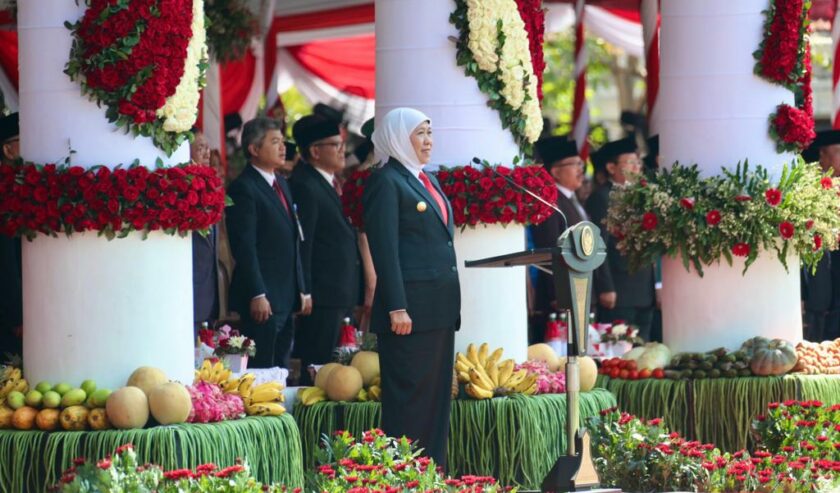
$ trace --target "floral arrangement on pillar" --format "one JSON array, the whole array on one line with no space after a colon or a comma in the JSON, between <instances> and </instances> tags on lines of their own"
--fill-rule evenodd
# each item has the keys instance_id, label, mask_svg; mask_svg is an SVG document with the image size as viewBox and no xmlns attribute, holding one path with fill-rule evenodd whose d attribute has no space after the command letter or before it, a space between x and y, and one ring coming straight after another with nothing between
<instances>
[{"instance_id":1,"label":"floral arrangement on pillar","mask_svg":"<svg viewBox=\"0 0 840 493\"><path fill-rule=\"evenodd\" d=\"M787 256L795 251L806 265L813 268L826 251L836 248L840 222L839 180L823 175L817 167L802 162L784 168L777 184L772 185L764 168L738 164L734 172L723 168L721 175L702 178L697 166L683 166L677 163L670 169L653 174L628 187L614 189L606 226L618 239L618 248L626 256L632 268L650 264L663 255L680 256L687 270L692 266L702 276L704 265L709 265L723 257L731 265L734 256L746 258L744 272L756 260L760 250L775 251L779 259L787 269Z\"/></svg>"},{"instance_id":2,"label":"floral arrangement on pillar","mask_svg":"<svg viewBox=\"0 0 840 493\"><path fill-rule=\"evenodd\" d=\"M214 60L220 63L225 63L238 60L245 56L253 38L258 33L258 21L256 16L242 0L205 0L205 12L207 20L207 42L209 54Z\"/></svg>"},{"instance_id":3,"label":"floral arrangement on pillar","mask_svg":"<svg viewBox=\"0 0 840 493\"><path fill-rule=\"evenodd\" d=\"M458 65L464 67L465 73L477 80L479 89L489 97L488 106L498 111L504 128L510 129L516 141L523 150L528 151L533 143L538 139L542 130L542 117L539 100L541 75L545 67L542 55L542 32L544 28L544 12L535 6L533 1L503 0L456 0L456 8L449 20L460 32L456 40Z\"/></svg>"},{"instance_id":4,"label":"floral arrangement on pillar","mask_svg":"<svg viewBox=\"0 0 840 493\"><path fill-rule=\"evenodd\" d=\"M203 0L168 0L163 9L157 0L86 0L88 7L81 19L75 23L65 23L72 33L73 43L64 72L81 85L82 93L98 104L105 107L108 120L127 132L151 138L155 145L170 155L192 135L190 131L196 120L200 90L203 86L207 60L205 37Z\"/></svg>"},{"instance_id":5,"label":"floral arrangement on pillar","mask_svg":"<svg viewBox=\"0 0 840 493\"><path fill-rule=\"evenodd\" d=\"M810 45L808 39L809 13L811 5L811 0L772 0L769 7L765 12L764 38L758 50L754 53L756 74L773 83L782 85L794 93L796 102L796 108L786 104L778 104L776 113L770 115L770 134L777 143L778 152L800 152L810 145L815 137L812 98Z\"/></svg>"},{"instance_id":6,"label":"floral arrangement on pillar","mask_svg":"<svg viewBox=\"0 0 840 493\"><path fill-rule=\"evenodd\" d=\"M525 225L538 224L544 221L554 212L552 208L530 195L512 187L500 175L508 177L515 183L525 187L550 204L556 203L558 191L552 179L542 166L501 166L491 166L485 161L482 168L463 166L448 168L442 167L436 173L441 189L451 203L455 225L463 229L481 224L508 224L515 223ZM342 198L345 214L356 227L363 228L363 213L362 200L365 182L372 172L368 169L354 172L347 180L343 189Z\"/></svg>"}]
</instances>

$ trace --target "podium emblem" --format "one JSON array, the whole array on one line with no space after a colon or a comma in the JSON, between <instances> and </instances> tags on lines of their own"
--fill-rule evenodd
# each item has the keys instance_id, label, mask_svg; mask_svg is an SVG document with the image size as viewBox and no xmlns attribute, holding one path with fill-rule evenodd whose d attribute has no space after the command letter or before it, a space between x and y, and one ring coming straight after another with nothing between
<instances>
[{"instance_id":1,"label":"podium emblem","mask_svg":"<svg viewBox=\"0 0 840 493\"><path fill-rule=\"evenodd\" d=\"M593 253L595 243L593 233L591 227L585 226L581 233L581 246L583 254L588 257Z\"/></svg>"}]
</instances>

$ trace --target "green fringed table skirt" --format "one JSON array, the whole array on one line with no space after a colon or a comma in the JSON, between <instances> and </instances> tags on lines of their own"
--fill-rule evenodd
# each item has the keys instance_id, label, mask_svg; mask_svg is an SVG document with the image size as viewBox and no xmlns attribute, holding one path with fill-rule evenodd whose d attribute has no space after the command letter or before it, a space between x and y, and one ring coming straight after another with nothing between
<instances>
[{"instance_id":1,"label":"green fringed table skirt","mask_svg":"<svg viewBox=\"0 0 840 493\"><path fill-rule=\"evenodd\" d=\"M528 489L538 489L543 479L560 455L566 451L566 398L564 394L547 394L535 396L515 396L481 401L461 399L452 402L448 454L448 472L454 476L467 474L495 476L505 485L518 485ZM324 435L331 435L337 430L348 430L356 437L368 429L380 427L380 404L375 402L353 403L323 402L312 406L295 406L294 415L300 428L305 466L308 470L315 464L317 451ZM603 388L581 394L581 420L616 405L615 397Z\"/></svg>"},{"instance_id":2,"label":"green fringed table skirt","mask_svg":"<svg viewBox=\"0 0 840 493\"><path fill-rule=\"evenodd\" d=\"M662 417L668 427L691 439L714 444L723 450L732 452L753 446L750 428L753 418L766 412L769 402L789 400L819 400L825 403L840 403L840 375L788 375L780 377L756 377L689 380L665 380L649 379L632 381L610 378L600 375L596 386L604 387L614 394L621 410L646 419Z\"/></svg>"},{"instance_id":3,"label":"green fringed table skirt","mask_svg":"<svg viewBox=\"0 0 840 493\"><path fill-rule=\"evenodd\" d=\"M139 463L157 463L166 470L195 467L203 463L211 462L221 466L233 465L238 457L246 460L255 478L264 483L279 483L293 487L302 486L304 481L300 435L294 419L288 414L278 417L255 417L210 424L187 424L132 430L115 430L80 432L53 432L0 430L0 492L42 492L60 479L62 471L70 467L75 457L103 458L125 443L133 443Z\"/></svg>"}]
</instances>

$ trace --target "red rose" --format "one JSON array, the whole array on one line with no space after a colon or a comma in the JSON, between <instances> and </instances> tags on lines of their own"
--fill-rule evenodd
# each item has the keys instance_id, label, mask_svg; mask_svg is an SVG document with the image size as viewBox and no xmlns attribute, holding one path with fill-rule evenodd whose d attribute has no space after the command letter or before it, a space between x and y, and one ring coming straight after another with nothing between
<instances>
[{"instance_id":1,"label":"red rose","mask_svg":"<svg viewBox=\"0 0 840 493\"><path fill-rule=\"evenodd\" d=\"M813 226L814 222L813 220L808 220L806 223L805 228L806 226L806 230L810 230Z\"/></svg>"},{"instance_id":2,"label":"red rose","mask_svg":"<svg viewBox=\"0 0 840 493\"><path fill-rule=\"evenodd\" d=\"M788 221L783 221L779 226L779 231L783 239L787 240L793 237L795 230L793 224Z\"/></svg>"},{"instance_id":3,"label":"red rose","mask_svg":"<svg viewBox=\"0 0 840 493\"><path fill-rule=\"evenodd\" d=\"M746 194L740 194L734 197L734 199L739 202L751 201L752 197Z\"/></svg>"},{"instance_id":4,"label":"red rose","mask_svg":"<svg viewBox=\"0 0 840 493\"><path fill-rule=\"evenodd\" d=\"M717 210L710 210L706 215L706 221L708 226L714 226L721 222L721 213Z\"/></svg>"},{"instance_id":5,"label":"red rose","mask_svg":"<svg viewBox=\"0 0 840 493\"><path fill-rule=\"evenodd\" d=\"M822 178L821 177L820 183L823 189L831 189L833 186L833 181L831 177L826 176Z\"/></svg>"},{"instance_id":6,"label":"red rose","mask_svg":"<svg viewBox=\"0 0 840 493\"><path fill-rule=\"evenodd\" d=\"M695 200L692 198L683 198L681 199L680 200L680 205L683 207L688 210L693 210L694 208Z\"/></svg>"},{"instance_id":7,"label":"red rose","mask_svg":"<svg viewBox=\"0 0 840 493\"><path fill-rule=\"evenodd\" d=\"M813 239L814 245L814 251L817 251L821 249L823 241L821 236L819 234L815 234Z\"/></svg>"},{"instance_id":8,"label":"red rose","mask_svg":"<svg viewBox=\"0 0 840 493\"><path fill-rule=\"evenodd\" d=\"M652 212L647 212L643 214L642 223L642 228L649 231L655 229L658 223L658 217Z\"/></svg>"},{"instance_id":9,"label":"red rose","mask_svg":"<svg viewBox=\"0 0 840 493\"><path fill-rule=\"evenodd\" d=\"M769 188L765 193L765 197L767 204L774 207L780 204L782 196L781 192L775 188Z\"/></svg>"},{"instance_id":10,"label":"red rose","mask_svg":"<svg viewBox=\"0 0 840 493\"><path fill-rule=\"evenodd\" d=\"M742 243L736 243L732 248L732 253L736 256L745 257L749 255L751 249L749 244L741 242Z\"/></svg>"}]
</instances>

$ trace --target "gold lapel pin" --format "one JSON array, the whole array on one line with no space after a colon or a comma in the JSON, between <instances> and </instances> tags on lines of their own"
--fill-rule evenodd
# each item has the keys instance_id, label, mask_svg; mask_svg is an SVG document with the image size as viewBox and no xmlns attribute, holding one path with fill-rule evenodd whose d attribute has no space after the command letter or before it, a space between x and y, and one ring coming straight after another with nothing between
<instances>
[{"instance_id":1,"label":"gold lapel pin","mask_svg":"<svg viewBox=\"0 0 840 493\"><path fill-rule=\"evenodd\" d=\"M425 212L427 208L427 204L423 201L419 201L421 202L418 202L416 207L418 212Z\"/></svg>"}]
</instances>

